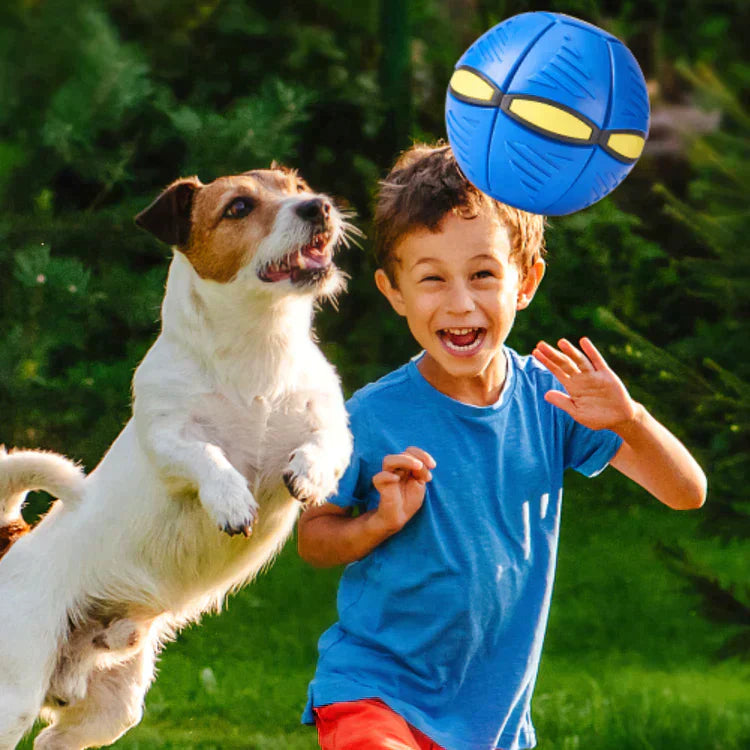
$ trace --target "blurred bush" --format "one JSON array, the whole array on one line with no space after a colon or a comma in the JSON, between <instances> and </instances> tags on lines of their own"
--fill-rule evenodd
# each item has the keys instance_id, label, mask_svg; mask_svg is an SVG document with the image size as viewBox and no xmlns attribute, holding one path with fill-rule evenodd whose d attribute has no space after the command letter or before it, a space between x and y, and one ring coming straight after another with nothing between
<instances>
[{"instance_id":1,"label":"blurred bush","mask_svg":"<svg viewBox=\"0 0 750 750\"><path fill-rule=\"evenodd\" d=\"M523 0L360 0L280 0L273 4L233 0L10 0L0 7L0 399L0 442L60 450L93 467L129 414L129 383L135 366L155 336L169 252L132 224L132 217L175 177L196 173L206 182L221 174L267 166L272 158L300 169L311 184L359 211L359 224L367 231L373 190L397 151L409 145L405 134L427 140L443 136L443 96L453 63L470 42L489 26L514 13L547 8L572 14L610 28L632 47L659 96L653 106L676 102L722 111L721 129L694 140L677 153L646 155L617 193L578 215L549 221L549 272L532 307L518 318L510 343L525 352L539 339L592 333L636 395L694 449L709 473L710 501L705 512L707 535L748 539L748 312L748 67L742 60L750 5L741 0L683 3L655 0L645 5L615 0L536 3ZM325 350L340 371L347 392L395 367L417 351L404 326L374 289L367 253L349 251L339 259L352 278L339 310L323 309L317 324ZM715 576L710 560L697 549L670 555L718 582L714 595L733 590L743 618L748 598L738 577Z\"/></svg>"}]
</instances>

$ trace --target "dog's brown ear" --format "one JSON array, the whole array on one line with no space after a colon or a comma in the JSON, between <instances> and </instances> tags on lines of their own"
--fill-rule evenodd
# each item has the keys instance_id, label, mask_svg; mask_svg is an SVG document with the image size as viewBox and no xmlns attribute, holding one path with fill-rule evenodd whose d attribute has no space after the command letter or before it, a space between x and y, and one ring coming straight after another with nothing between
<instances>
[{"instance_id":1,"label":"dog's brown ear","mask_svg":"<svg viewBox=\"0 0 750 750\"><path fill-rule=\"evenodd\" d=\"M190 232L190 220L193 198L196 191L203 186L197 176L178 180L170 185L145 209L135 217L136 224L151 233L166 244L181 246L187 244Z\"/></svg>"}]
</instances>

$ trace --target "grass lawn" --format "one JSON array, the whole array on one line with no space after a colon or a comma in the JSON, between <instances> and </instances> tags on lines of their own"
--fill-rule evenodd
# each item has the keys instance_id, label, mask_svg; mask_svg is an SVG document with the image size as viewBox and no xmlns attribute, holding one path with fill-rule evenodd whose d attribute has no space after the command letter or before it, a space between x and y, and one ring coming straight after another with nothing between
<instances>
[{"instance_id":1,"label":"grass lawn","mask_svg":"<svg viewBox=\"0 0 750 750\"><path fill-rule=\"evenodd\" d=\"M569 477L555 596L533 711L541 750L748 750L750 746L750 663L718 662L712 656L727 634L701 619L694 611L696 602L683 588L683 583L665 569L653 554L654 542L691 539L695 535L696 515L671 512L631 488L612 472L592 482ZM157 681L149 693L144 721L115 745L124 750L249 748L259 750L312 750L317 747L314 730L299 725L307 684L315 667L317 637L334 619L337 570L317 571L301 563L291 542L273 567L253 585L231 599L225 612L183 632L164 652ZM694 542L715 562L723 553L713 541ZM739 550L728 548L723 551L734 559Z\"/></svg>"}]
</instances>

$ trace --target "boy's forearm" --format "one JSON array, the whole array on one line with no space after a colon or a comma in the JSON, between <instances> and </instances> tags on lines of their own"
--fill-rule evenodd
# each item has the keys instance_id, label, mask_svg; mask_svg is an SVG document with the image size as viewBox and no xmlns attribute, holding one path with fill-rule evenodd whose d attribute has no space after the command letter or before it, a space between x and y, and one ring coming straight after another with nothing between
<instances>
[{"instance_id":1,"label":"boy's forearm","mask_svg":"<svg viewBox=\"0 0 750 750\"><path fill-rule=\"evenodd\" d=\"M706 478L701 468L682 443L665 427L654 418L641 404L637 404L635 417L612 428L625 442L611 463L617 469L641 485L663 503L675 509L691 509L700 507L706 499Z\"/></svg>"},{"instance_id":2,"label":"boy's forearm","mask_svg":"<svg viewBox=\"0 0 750 750\"><path fill-rule=\"evenodd\" d=\"M303 514L298 527L298 552L305 561L314 566L322 568L348 564L364 557L394 532L385 527L375 512L371 511L353 518L346 515L320 515L307 519Z\"/></svg>"}]
</instances>

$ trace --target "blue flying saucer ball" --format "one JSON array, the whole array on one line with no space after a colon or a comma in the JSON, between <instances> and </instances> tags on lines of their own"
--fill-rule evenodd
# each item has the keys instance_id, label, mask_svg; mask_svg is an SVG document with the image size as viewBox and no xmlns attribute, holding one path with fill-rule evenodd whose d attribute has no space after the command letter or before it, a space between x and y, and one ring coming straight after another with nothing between
<instances>
[{"instance_id":1,"label":"blue flying saucer ball","mask_svg":"<svg viewBox=\"0 0 750 750\"><path fill-rule=\"evenodd\" d=\"M503 202L534 213L561 216L585 208L607 195L626 177L642 153L649 126L649 103L645 80L635 58L623 43L602 29L566 15L547 12L531 12L513 16L489 30L472 44L459 60L449 84L446 103L447 134L461 170L478 189Z\"/></svg>"}]
</instances>

